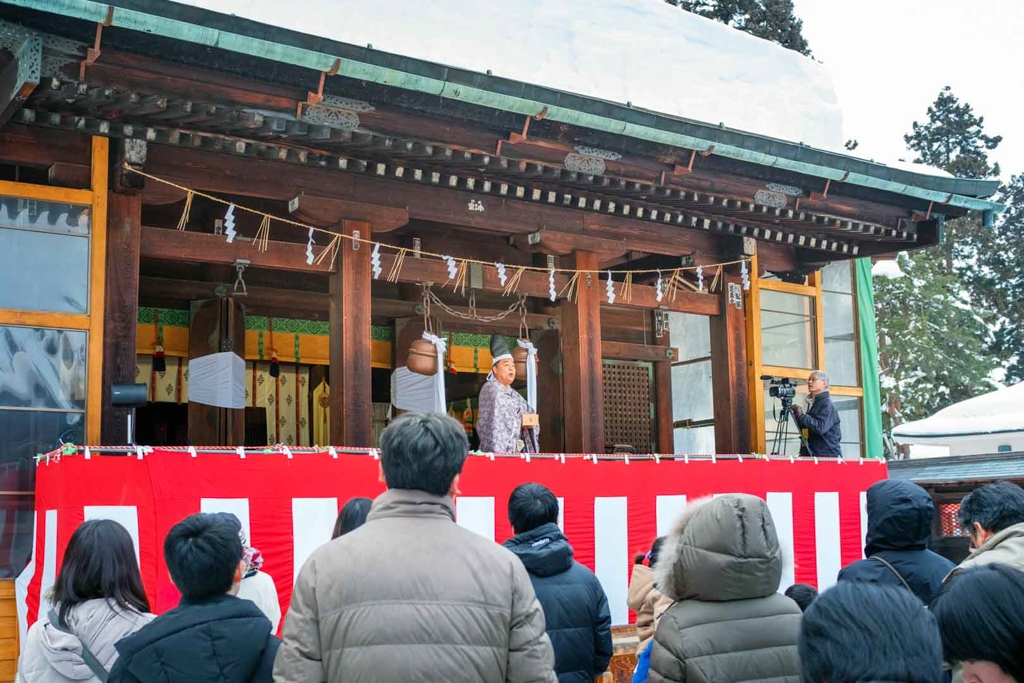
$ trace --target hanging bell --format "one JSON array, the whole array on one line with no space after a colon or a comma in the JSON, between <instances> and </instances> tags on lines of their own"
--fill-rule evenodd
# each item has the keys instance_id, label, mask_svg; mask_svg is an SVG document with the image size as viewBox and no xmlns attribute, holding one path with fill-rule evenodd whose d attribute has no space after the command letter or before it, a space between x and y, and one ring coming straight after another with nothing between
<instances>
[{"instance_id":1,"label":"hanging bell","mask_svg":"<svg viewBox=\"0 0 1024 683\"><path fill-rule=\"evenodd\" d=\"M275 351L272 355L270 363L269 373L272 378L278 378L280 375L280 362Z\"/></svg>"},{"instance_id":2,"label":"hanging bell","mask_svg":"<svg viewBox=\"0 0 1024 683\"><path fill-rule=\"evenodd\" d=\"M406 367L412 372L424 375L434 375L438 372L437 359L437 351L435 345L429 340L420 338L412 342L407 358Z\"/></svg>"},{"instance_id":3,"label":"hanging bell","mask_svg":"<svg viewBox=\"0 0 1024 683\"><path fill-rule=\"evenodd\" d=\"M166 373L166 364L165 353L162 345L158 344L155 348L153 356L153 371L157 373Z\"/></svg>"},{"instance_id":4,"label":"hanging bell","mask_svg":"<svg viewBox=\"0 0 1024 683\"><path fill-rule=\"evenodd\" d=\"M527 363L530 355L528 349L521 346L518 346L511 351L516 367L516 379L525 381L527 377ZM534 355L533 360L536 369L537 363L537 359ZM525 339L521 341L526 342L530 340Z\"/></svg>"}]
</instances>

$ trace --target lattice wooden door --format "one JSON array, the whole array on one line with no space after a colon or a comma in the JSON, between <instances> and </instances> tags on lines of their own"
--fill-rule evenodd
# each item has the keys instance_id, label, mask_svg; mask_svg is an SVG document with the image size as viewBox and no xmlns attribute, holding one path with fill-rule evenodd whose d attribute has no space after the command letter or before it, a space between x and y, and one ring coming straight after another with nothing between
<instances>
[{"instance_id":1,"label":"lattice wooden door","mask_svg":"<svg viewBox=\"0 0 1024 683\"><path fill-rule=\"evenodd\" d=\"M650 366L627 362L604 362L603 369L603 384L605 439L606 448L627 444L633 446L637 453L649 453L653 451L652 387Z\"/></svg>"}]
</instances>

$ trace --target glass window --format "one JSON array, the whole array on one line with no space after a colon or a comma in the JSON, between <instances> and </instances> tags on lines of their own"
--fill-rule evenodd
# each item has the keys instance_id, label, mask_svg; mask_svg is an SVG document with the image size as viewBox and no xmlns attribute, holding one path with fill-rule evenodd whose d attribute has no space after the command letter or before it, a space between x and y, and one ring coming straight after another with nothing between
<instances>
[{"instance_id":1,"label":"glass window","mask_svg":"<svg viewBox=\"0 0 1024 683\"><path fill-rule=\"evenodd\" d=\"M673 419L675 423L686 420L703 423L698 426L674 428L674 453L715 453L714 415L711 364L710 319L704 316L671 312L669 316L670 343L679 351L679 358L671 368L673 407Z\"/></svg>"},{"instance_id":2,"label":"glass window","mask_svg":"<svg viewBox=\"0 0 1024 683\"><path fill-rule=\"evenodd\" d=\"M671 312L669 312L669 326L671 345L677 348L679 353L679 361L710 357L711 353L710 336L710 320L708 316Z\"/></svg>"},{"instance_id":3,"label":"glass window","mask_svg":"<svg viewBox=\"0 0 1024 683\"><path fill-rule=\"evenodd\" d=\"M671 371L672 379L673 415L673 420L705 420L714 418L711 367L711 360L705 360L673 366Z\"/></svg>"},{"instance_id":4,"label":"glass window","mask_svg":"<svg viewBox=\"0 0 1024 683\"><path fill-rule=\"evenodd\" d=\"M762 363L768 365L813 369L814 365L815 328L814 317L814 302L812 297L784 292L761 290Z\"/></svg>"},{"instance_id":5,"label":"glass window","mask_svg":"<svg viewBox=\"0 0 1024 683\"><path fill-rule=\"evenodd\" d=\"M23 569L31 553L33 496L35 467L33 457L39 453L51 451L62 442L85 443L87 332L0 325L0 478L0 555L0 578L15 577Z\"/></svg>"},{"instance_id":6,"label":"glass window","mask_svg":"<svg viewBox=\"0 0 1024 683\"><path fill-rule=\"evenodd\" d=\"M762 391L764 392L766 448L768 454L787 455L799 455L800 445L800 439L797 427L791 416L781 431L777 431L782 409L781 401L777 398L771 397L769 391L770 382L764 381ZM796 394L792 402L802 407L806 406L807 400L807 387L805 383L796 384ZM790 380L795 384L796 380Z\"/></svg>"},{"instance_id":7,"label":"glass window","mask_svg":"<svg viewBox=\"0 0 1024 683\"><path fill-rule=\"evenodd\" d=\"M89 291L90 208L85 206L6 197L0 197L0 271L0 308L83 314L88 313Z\"/></svg>"},{"instance_id":8,"label":"glass window","mask_svg":"<svg viewBox=\"0 0 1024 683\"><path fill-rule=\"evenodd\" d=\"M846 386L860 386L858 362L859 350L856 329L856 313L852 291L852 270L849 261L829 265L822 269L825 355L825 365L831 384Z\"/></svg>"},{"instance_id":9,"label":"glass window","mask_svg":"<svg viewBox=\"0 0 1024 683\"><path fill-rule=\"evenodd\" d=\"M862 399L858 397L836 396L832 394L831 398L839 413L841 429L841 451L845 459L856 459L862 457L861 430L861 409Z\"/></svg>"},{"instance_id":10,"label":"glass window","mask_svg":"<svg viewBox=\"0 0 1024 683\"><path fill-rule=\"evenodd\" d=\"M694 455L709 454L715 454L715 425L709 425L700 427L688 428L678 428L674 430L674 452Z\"/></svg>"}]
</instances>

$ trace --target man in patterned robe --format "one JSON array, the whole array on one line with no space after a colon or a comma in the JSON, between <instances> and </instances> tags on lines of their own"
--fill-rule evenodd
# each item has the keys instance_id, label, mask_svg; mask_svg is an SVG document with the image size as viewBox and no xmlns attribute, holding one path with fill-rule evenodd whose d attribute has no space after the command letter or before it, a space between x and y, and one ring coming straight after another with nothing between
<instances>
[{"instance_id":1,"label":"man in patterned robe","mask_svg":"<svg viewBox=\"0 0 1024 683\"><path fill-rule=\"evenodd\" d=\"M480 440L480 451L502 453L539 452L539 426L523 427L523 415L532 415L534 411L523 397L510 386L516 377L515 363L504 338L494 334L491 339L492 369L479 395L476 429Z\"/></svg>"}]
</instances>

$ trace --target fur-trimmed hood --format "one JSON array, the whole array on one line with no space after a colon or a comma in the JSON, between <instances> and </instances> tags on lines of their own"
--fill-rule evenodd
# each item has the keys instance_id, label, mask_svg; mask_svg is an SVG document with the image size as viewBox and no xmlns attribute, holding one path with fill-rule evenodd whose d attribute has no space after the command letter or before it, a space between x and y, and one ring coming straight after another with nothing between
<instances>
[{"instance_id":1,"label":"fur-trimmed hood","mask_svg":"<svg viewBox=\"0 0 1024 683\"><path fill-rule=\"evenodd\" d=\"M782 556L774 524L765 500L747 494L729 494L713 498L705 498L689 503L663 545L655 570L655 583L665 595L675 600L730 601L766 597L777 592L781 580Z\"/></svg>"}]
</instances>

